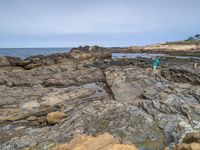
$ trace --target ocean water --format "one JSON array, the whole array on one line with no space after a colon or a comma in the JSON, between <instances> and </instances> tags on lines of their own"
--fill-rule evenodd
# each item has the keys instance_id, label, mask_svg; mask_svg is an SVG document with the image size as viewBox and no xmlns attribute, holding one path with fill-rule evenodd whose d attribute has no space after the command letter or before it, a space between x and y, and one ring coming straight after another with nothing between
<instances>
[{"instance_id":1,"label":"ocean water","mask_svg":"<svg viewBox=\"0 0 200 150\"><path fill-rule=\"evenodd\" d=\"M160 54L155 54L141 53L112 53L112 58L139 58L137 57L148 58L161 57L165 57L166 55L167 54L162 54L158 53Z\"/></svg>"},{"instance_id":2,"label":"ocean water","mask_svg":"<svg viewBox=\"0 0 200 150\"><path fill-rule=\"evenodd\" d=\"M69 52L71 48L67 47L69 48L0 48L0 56L9 56L23 58L23 59L29 57L29 56L42 55L47 55L55 53L62 53Z\"/></svg>"},{"instance_id":3,"label":"ocean water","mask_svg":"<svg viewBox=\"0 0 200 150\"><path fill-rule=\"evenodd\" d=\"M134 58L132 59L141 57L142 58L146 58L151 59L157 57L166 57L170 58L171 56L171 58L182 59L187 59L200 60L200 57L188 56L173 56L168 54L164 54L160 53L156 54L140 53L112 53L112 58Z\"/></svg>"}]
</instances>

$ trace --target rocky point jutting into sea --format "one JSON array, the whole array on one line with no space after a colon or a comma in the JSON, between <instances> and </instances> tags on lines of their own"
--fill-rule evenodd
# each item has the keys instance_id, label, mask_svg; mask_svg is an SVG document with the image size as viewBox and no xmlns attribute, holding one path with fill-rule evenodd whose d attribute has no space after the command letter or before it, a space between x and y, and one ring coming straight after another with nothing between
<instances>
[{"instance_id":1,"label":"rocky point jutting into sea","mask_svg":"<svg viewBox=\"0 0 200 150\"><path fill-rule=\"evenodd\" d=\"M134 150L137 148L141 150L199 150L200 144L200 69L197 65L195 69L192 59L181 60L172 58L160 58L161 63L157 75L153 73L150 59L144 58L131 59L127 58L120 59L112 57L110 49L98 47L81 47L72 49L69 53L54 54L47 56L34 56L23 60L19 58L7 57L0 57L0 150L42 150L46 149L63 150L107 150L111 149L116 150L126 149Z\"/></svg>"}]
</instances>

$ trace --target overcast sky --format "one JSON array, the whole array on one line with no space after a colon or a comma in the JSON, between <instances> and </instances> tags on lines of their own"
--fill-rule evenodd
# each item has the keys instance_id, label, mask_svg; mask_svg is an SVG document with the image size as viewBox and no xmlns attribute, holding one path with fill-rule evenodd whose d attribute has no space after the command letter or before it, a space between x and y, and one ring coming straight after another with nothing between
<instances>
[{"instance_id":1,"label":"overcast sky","mask_svg":"<svg viewBox=\"0 0 200 150\"><path fill-rule=\"evenodd\" d=\"M0 47L67 47L83 45L117 46L143 45L148 44L161 42L185 39L195 34L200 33L200 0L0 0Z\"/></svg>"}]
</instances>

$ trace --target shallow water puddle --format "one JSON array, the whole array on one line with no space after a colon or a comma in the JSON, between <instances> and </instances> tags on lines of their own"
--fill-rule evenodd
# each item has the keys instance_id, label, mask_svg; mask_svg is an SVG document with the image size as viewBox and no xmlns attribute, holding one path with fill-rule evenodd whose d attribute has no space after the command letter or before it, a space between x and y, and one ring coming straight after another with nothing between
<instances>
[{"instance_id":1,"label":"shallow water puddle","mask_svg":"<svg viewBox=\"0 0 200 150\"><path fill-rule=\"evenodd\" d=\"M181 59L196 59L200 60L200 57L186 56L174 56L166 54L160 54L162 53L156 54L140 53L112 53L112 58L134 58L132 59L137 58L149 58L147 59L158 57L167 57Z\"/></svg>"}]
</instances>

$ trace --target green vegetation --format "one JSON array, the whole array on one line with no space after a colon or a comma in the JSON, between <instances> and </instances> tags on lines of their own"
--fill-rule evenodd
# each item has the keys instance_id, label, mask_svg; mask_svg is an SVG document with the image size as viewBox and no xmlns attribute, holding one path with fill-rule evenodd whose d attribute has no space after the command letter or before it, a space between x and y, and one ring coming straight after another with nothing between
<instances>
[{"instance_id":1,"label":"green vegetation","mask_svg":"<svg viewBox=\"0 0 200 150\"><path fill-rule=\"evenodd\" d=\"M173 44L178 45L200 45L200 40L187 40L183 41L179 41L169 42L164 43L164 45L175 45Z\"/></svg>"},{"instance_id":2,"label":"green vegetation","mask_svg":"<svg viewBox=\"0 0 200 150\"><path fill-rule=\"evenodd\" d=\"M123 141L125 137L125 134L122 130L119 134L120 140Z\"/></svg>"}]
</instances>

